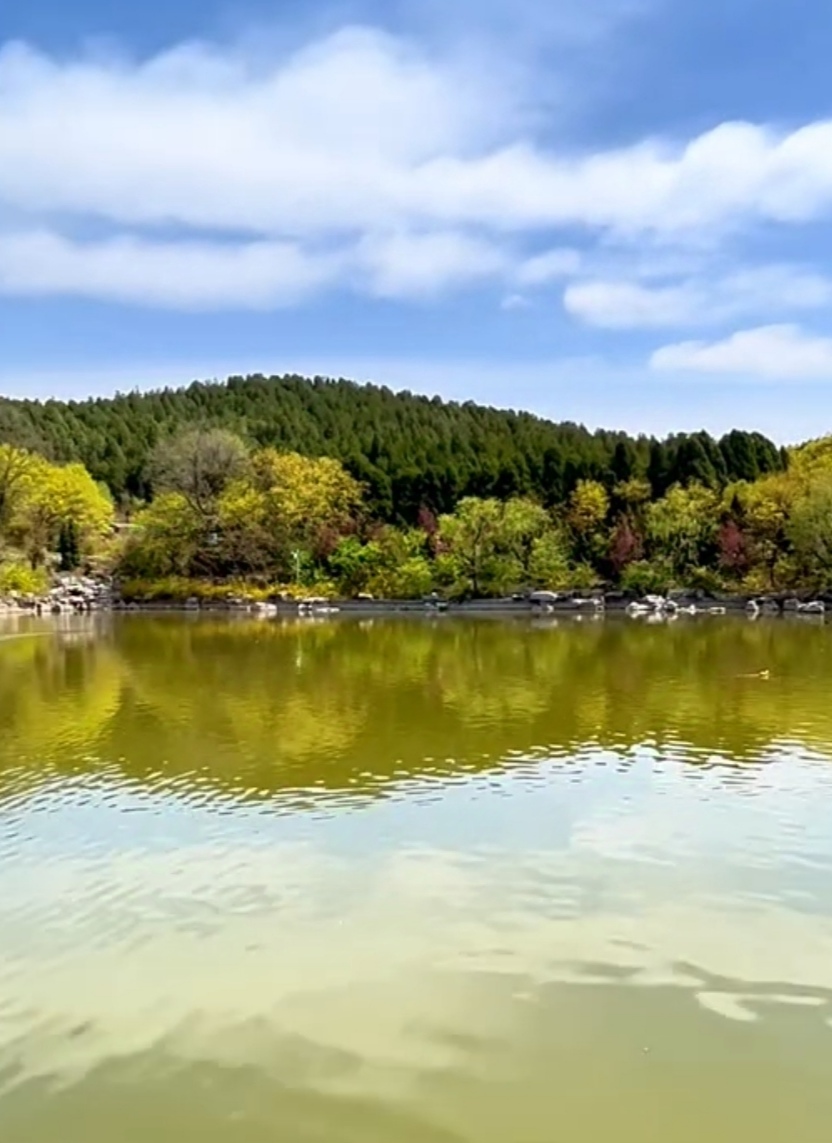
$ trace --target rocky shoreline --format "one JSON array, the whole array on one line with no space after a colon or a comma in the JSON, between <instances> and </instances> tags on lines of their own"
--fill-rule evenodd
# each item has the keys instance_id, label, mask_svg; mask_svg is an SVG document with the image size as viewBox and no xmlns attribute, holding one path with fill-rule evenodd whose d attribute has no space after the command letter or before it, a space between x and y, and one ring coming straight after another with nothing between
<instances>
[{"instance_id":1,"label":"rocky shoreline","mask_svg":"<svg viewBox=\"0 0 832 1143\"><path fill-rule=\"evenodd\" d=\"M42 595L12 594L0 600L0 615L57 615L78 614L112 610L117 606L119 598L117 589L110 578L63 575L58 577L48 592Z\"/></svg>"},{"instance_id":2,"label":"rocky shoreline","mask_svg":"<svg viewBox=\"0 0 832 1143\"><path fill-rule=\"evenodd\" d=\"M313 597L302 599L276 598L267 602L252 602L241 597L217 600L124 601L115 582L104 577L60 576L47 594L40 596L15 596L0 601L0 614L54 616L103 612L229 612L253 614L263 617L271 615L296 616L415 614L490 615L547 615L600 616L610 613L656 621L688 616L717 616L743 613L754 619L759 616L806 615L823 616L832 605L832 593L800 597L790 592L753 596L678 590L662 595L637 596L623 592L540 591L498 599L475 599L464 601L446 601L435 595L415 600L393 600L365 598L335 600Z\"/></svg>"}]
</instances>

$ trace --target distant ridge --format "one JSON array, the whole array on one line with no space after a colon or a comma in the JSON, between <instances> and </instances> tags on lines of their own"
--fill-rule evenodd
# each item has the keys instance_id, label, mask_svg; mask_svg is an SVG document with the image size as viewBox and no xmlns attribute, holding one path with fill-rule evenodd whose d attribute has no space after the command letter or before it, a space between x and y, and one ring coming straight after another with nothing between
<instances>
[{"instance_id":1,"label":"distant ridge","mask_svg":"<svg viewBox=\"0 0 832 1143\"><path fill-rule=\"evenodd\" d=\"M424 506L436 512L449 512L463 495L534 495L550 506L564 501L579 479L596 479L610 485L637 476L649 479L654 495L661 495L672 483L698 480L712 487L782 469L787 455L761 434L736 430L717 440L704 432L674 435L663 440L545 420L532 414L420 396L342 379L250 376L183 387L76 401L0 399L0 441L34 449L57 461L79 460L120 499L128 496L144 498L150 493L148 461L157 441L189 425L215 425L231 429L256 445L338 458L367 485L371 506L383 520L414 521Z\"/></svg>"}]
</instances>

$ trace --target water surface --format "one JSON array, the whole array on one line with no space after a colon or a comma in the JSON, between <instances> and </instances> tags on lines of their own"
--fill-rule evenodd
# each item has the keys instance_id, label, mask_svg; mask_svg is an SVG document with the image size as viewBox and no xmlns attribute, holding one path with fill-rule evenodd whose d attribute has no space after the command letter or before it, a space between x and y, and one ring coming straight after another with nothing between
<instances>
[{"instance_id":1,"label":"water surface","mask_svg":"<svg viewBox=\"0 0 832 1143\"><path fill-rule=\"evenodd\" d=\"M131 616L50 623L8 622L0 631L0 1140L9 1143L697 1143L828 1143L832 1101L832 630L818 623L710 621L654 627L625 621L539 623L460 619L309 622Z\"/></svg>"}]
</instances>

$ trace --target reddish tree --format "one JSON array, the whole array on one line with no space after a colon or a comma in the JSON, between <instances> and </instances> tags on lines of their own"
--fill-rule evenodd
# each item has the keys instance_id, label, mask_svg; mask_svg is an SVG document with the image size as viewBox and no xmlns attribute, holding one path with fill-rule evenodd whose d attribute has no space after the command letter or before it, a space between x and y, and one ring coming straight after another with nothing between
<instances>
[{"instance_id":1,"label":"reddish tree","mask_svg":"<svg viewBox=\"0 0 832 1143\"><path fill-rule=\"evenodd\" d=\"M736 522L732 519L728 519L721 525L718 538L720 564L725 568L738 573L742 572L747 568L748 558L746 537Z\"/></svg>"},{"instance_id":2,"label":"reddish tree","mask_svg":"<svg viewBox=\"0 0 832 1143\"><path fill-rule=\"evenodd\" d=\"M318 531L313 541L313 553L316 558L321 559L325 559L332 555L341 539L343 534L340 530L330 525L323 525Z\"/></svg>"},{"instance_id":3,"label":"reddish tree","mask_svg":"<svg viewBox=\"0 0 832 1143\"><path fill-rule=\"evenodd\" d=\"M438 522L436 516L431 509L423 505L419 510L417 521L418 527L430 537L434 536L438 530Z\"/></svg>"},{"instance_id":4,"label":"reddish tree","mask_svg":"<svg viewBox=\"0 0 832 1143\"><path fill-rule=\"evenodd\" d=\"M610 548L610 561L616 573L620 574L629 564L641 558L643 553L643 546L642 539L634 530L628 517L621 517L618 522L612 536Z\"/></svg>"}]
</instances>

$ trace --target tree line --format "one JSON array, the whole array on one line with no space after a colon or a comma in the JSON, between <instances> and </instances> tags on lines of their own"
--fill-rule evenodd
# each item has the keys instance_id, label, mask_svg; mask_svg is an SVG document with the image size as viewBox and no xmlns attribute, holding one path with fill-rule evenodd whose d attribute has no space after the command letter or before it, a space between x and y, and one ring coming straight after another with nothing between
<instances>
[{"instance_id":1,"label":"tree line","mask_svg":"<svg viewBox=\"0 0 832 1143\"><path fill-rule=\"evenodd\" d=\"M652 497L662 496L671 486L696 481L711 488L781 470L784 455L761 434L735 431L716 441L708 433L679 434L660 440L555 423L528 414L444 401L341 380L251 376L231 378L223 383L195 383L186 388L79 401L0 401L0 441L35 451L57 463L81 462L96 481L106 485L120 507L149 500L154 493L153 453L162 442L189 428L223 428L237 435L253 450L267 449L337 459L363 488L373 516L388 523L415 525L423 508L439 515L451 512L464 497L498 498L532 497L548 509L564 504L581 480L600 481L610 493L615 485L636 476L649 479Z\"/></svg>"},{"instance_id":2,"label":"tree line","mask_svg":"<svg viewBox=\"0 0 832 1143\"><path fill-rule=\"evenodd\" d=\"M0 582L56 564L111 567L133 595L273 594L276 590L409 598L436 591L451 597L499 595L519 590L616 585L640 594L679 586L750 592L832 588L832 440L821 440L787 452L755 433L735 431L717 440L702 432L655 439L553 424L532 416L432 400L344 382L249 378L181 390L83 402L4 402L0 408L0 515Z\"/></svg>"}]
</instances>

